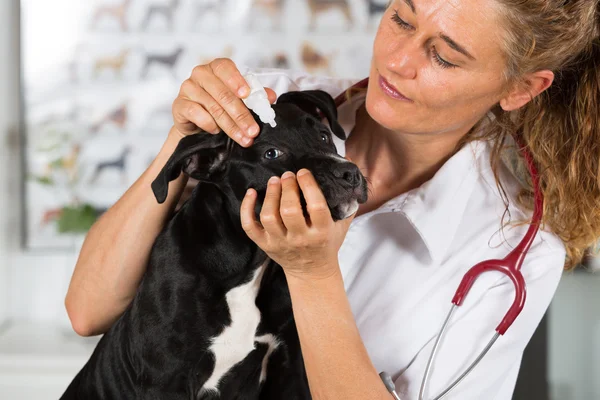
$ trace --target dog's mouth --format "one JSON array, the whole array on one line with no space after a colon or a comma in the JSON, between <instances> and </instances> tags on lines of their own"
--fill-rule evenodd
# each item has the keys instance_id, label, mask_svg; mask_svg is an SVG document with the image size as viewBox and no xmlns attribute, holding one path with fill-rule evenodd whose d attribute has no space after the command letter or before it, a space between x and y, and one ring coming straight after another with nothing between
<instances>
[{"instance_id":1,"label":"dog's mouth","mask_svg":"<svg viewBox=\"0 0 600 400\"><path fill-rule=\"evenodd\" d=\"M350 200L352 201L337 206L336 217L334 217L334 219L341 220L347 218L353 214L358 210L359 206L359 204L357 200Z\"/></svg>"},{"instance_id":2,"label":"dog's mouth","mask_svg":"<svg viewBox=\"0 0 600 400\"><path fill-rule=\"evenodd\" d=\"M343 220L354 214L358 209L360 204L366 203L368 197L367 190L367 180L361 175L359 183L353 187L349 187L345 182L341 182L337 179L331 179L330 176L314 173L313 174L326 200L333 221ZM256 215L258 220L267 190L266 187L259 191L259 200L257 204ZM304 195L300 191L300 201L305 217L308 217L307 205Z\"/></svg>"},{"instance_id":3,"label":"dog's mouth","mask_svg":"<svg viewBox=\"0 0 600 400\"><path fill-rule=\"evenodd\" d=\"M357 211L360 205L366 202L368 197L367 190L367 183L365 178L360 174L360 182L353 187L347 187L346 182L339 182L337 179L328 183L330 184L320 184L329 206L333 221L341 220L349 217ZM318 182L320 180L317 176Z\"/></svg>"},{"instance_id":4,"label":"dog's mouth","mask_svg":"<svg viewBox=\"0 0 600 400\"><path fill-rule=\"evenodd\" d=\"M367 181L356 165L336 154L317 157L306 157L295 162L293 166L287 165L280 165L278 170L270 169L261 174L265 179L258 190L259 195L256 210L257 216L259 215L267 192L268 180L271 176L279 176L282 170L297 172L304 168L308 169L312 174L323 194L330 212L333 221L343 220L351 216L358 210L359 206L368 200L368 188ZM305 217L308 217L306 199L300 190L300 201ZM242 199L246 190L243 186L238 198ZM247 179L245 174L232 179Z\"/></svg>"}]
</instances>

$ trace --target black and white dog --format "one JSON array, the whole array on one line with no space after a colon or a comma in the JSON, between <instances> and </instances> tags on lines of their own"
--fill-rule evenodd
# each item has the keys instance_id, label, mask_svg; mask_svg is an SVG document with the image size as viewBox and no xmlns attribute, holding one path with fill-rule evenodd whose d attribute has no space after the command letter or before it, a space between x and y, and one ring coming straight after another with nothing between
<instances>
[{"instance_id":1,"label":"black and white dog","mask_svg":"<svg viewBox=\"0 0 600 400\"><path fill-rule=\"evenodd\" d=\"M236 144L223 133L215 135L204 132L183 138L151 187L159 203L165 202L169 183L183 172L199 181L189 200L173 215L155 241L147 270L132 303L120 318L101 339L89 360L63 394L62 399L111 400L307 399L311 398L292 310L291 301L283 270L249 239L241 227L240 204L249 187L257 189L258 197L255 213L258 219L269 177L306 168L313 173L326 198L334 221L348 217L368 198L366 180L356 166L338 155L330 132L343 139L346 135L337 121L337 111L330 95L320 90L291 92L281 95L274 106L277 125L274 129L255 117L262 129L251 147L245 148ZM329 127L321 122L321 112L329 122Z\"/></svg>"}]
</instances>

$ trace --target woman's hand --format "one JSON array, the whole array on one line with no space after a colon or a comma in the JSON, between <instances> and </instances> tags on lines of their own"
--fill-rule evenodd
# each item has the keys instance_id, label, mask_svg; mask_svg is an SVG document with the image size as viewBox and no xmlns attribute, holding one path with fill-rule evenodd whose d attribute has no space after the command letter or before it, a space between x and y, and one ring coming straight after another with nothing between
<instances>
[{"instance_id":1,"label":"woman's hand","mask_svg":"<svg viewBox=\"0 0 600 400\"><path fill-rule=\"evenodd\" d=\"M260 217L260 223L254 219L254 208L256 200L256 190L249 189L241 205L241 224L248 236L275 261L282 266L286 275L308 279L316 279L327 278L338 271L338 253L354 215L343 220L334 222L323 194L312 174L307 169L301 169L296 177L292 172L285 172L281 178L275 177L270 178ZM305 218L300 202L300 189L306 200L309 217Z\"/></svg>"},{"instance_id":2,"label":"woman's hand","mask_svg":"<svg viewBox=\"0 0 600 400\"><path fill-rule=\"evenodd\" d=\"M181 86L179 94L173 103L172 110L175 129L182 135L187 135L199 132L201 130L216 134L222 130L235 141L245 147L250 145L258 133L259 127L246 106L241 99L247 97L250 92L250 88L233 61L226 58L218 58L207 64L199 65L194 68L190 77ZM270 103L276 102L276 93L271 89L265 87Z\"/></svg>"}]
</instances>

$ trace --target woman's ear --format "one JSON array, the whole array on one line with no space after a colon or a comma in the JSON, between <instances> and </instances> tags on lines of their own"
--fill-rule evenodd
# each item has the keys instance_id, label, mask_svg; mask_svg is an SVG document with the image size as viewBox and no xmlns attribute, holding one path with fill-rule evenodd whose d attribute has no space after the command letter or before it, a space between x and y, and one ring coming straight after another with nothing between
<instances>
[{"instance_id":1,"label":"woman's ear","mask_svg":"<svg viewBox=\"0 0 600 400\"><path fill-rule=\"evenodd\" d=\"M521 82L516 84L499 102L500 107L505 111L513 111L525 105L535 97L550 87L554 79L554 72L547 70L541 70L526 76Z\"/></svg>"},{"instance_id":2,"label":"woman's ear","mask_svg":"<svg viewBox=\"0 0 600 400\"><path fill-rule=\"evenodd\" d=\"M165 201L168 194L168 187L169 183L177 178L182 172L198 180L205 181L211 180L216 173L224 169L226 160L229 140L227 135L223 132L216 135L205 132L189 135L181 139L177 147L154 181L151 186L156 199L161 204Z\"/></svg>"}]
</instances>

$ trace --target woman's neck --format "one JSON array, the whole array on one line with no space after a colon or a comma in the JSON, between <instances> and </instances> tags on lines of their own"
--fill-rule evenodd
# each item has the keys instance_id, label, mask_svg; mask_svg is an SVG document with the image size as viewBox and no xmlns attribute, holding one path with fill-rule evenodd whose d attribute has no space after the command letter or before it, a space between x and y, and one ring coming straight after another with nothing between
<instances>
[{"instance_id":1,"label":"woman's neck","mask_svg":"<svg viewBox=\"0 0 600 400\"><path fill-rule=\"evenodd\" d=\"M356 113L356 124L346 143L346 158L358 165L361 171L368 179L370 193L374 198L374 202L381 203L417 187L429 180L453 153L458 140L458 135L438 134L407 134L391 131L381 126L369 116L363 103Z\"/></svg>"}]
</instances>

